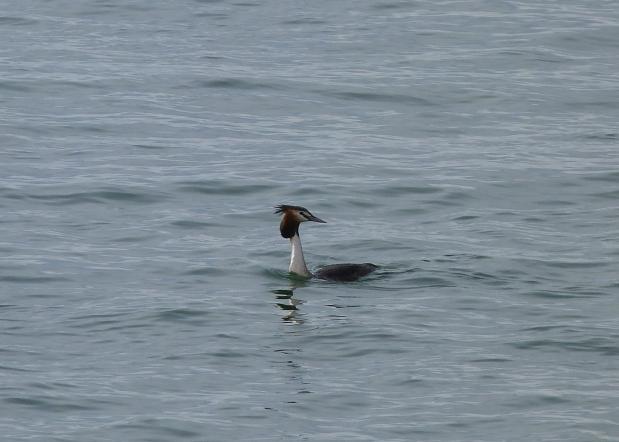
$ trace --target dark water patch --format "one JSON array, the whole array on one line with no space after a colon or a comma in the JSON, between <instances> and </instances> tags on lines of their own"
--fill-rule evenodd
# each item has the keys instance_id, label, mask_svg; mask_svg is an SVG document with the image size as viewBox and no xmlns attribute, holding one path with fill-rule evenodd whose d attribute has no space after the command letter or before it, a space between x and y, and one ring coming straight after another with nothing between
<instances>
[{"instance_id":1,"label":"dark water patch","mask_svg":"<svg viewBox=\"0 0 619 442\"><path fill-rule=\"evenodd\" d=\"M5 365L0 365L0 371L19 372L34 372L34 370L28 369L27 369L20 367Z\"/></svg>"},{"instance_id":2,"label":"dark water patch","mask_svg":"<svg viewBox=\"0 0 619 442\"><path fill-rule=\"evenodd\" d=\"M612 294L611 292L605 292L598 290L593 289L589 287L575 286L570 286L563 289L563 290L569 293L583 297L595 297L606 296Z\"/></svg>"},{"instance_id":3,"label":"dark water patch","mask_svg":"<svg viewBox=\"0 0 619 442\"><path fill-rule=\"evenodd\" d=\"M454 287L455 284L443 278L438 277L421 276L417 277L412 277L399 282L399 284L407 284L411 288L419 288L442 287Z\"/></svg>"},{"instance_id":4,"label":"dark water patch","mask_svg":"<svg viewBox=\"0 0 619 442\"><path fill-rule=\"evenodd\" d=\"M210 195L246 195L263 192L275 189L276 186L268 184L233 184L229 181L203 180L205 181L186 181L178 182L178 188L180 191Z\"/></svg>"},{"instance_id":5,"label":"dark water patch","mask_svg":"<svg viewBox=\"0 0 619 442\"><path fill-rule=\"evenodd\" d=\"M162 145L142 144L133 144L133 147L136 147L141 149L156 150L161 150L168 149L172 146Z\"/></svg>"},{"instance_id":6,"label":"dark water patch","mask_svg":"<svg viewBox=\"0 0 619 442\"><path fill-rule=\"evenodd\" d=\"M371 201L365 201L357 199L351 199L346 201L348 205L353 206L351 207L369 208L373 208L378 207L379 203L379 202L375 200Z\"/></svg>"},{"instance_id":7,"label":"dark water patch","mask_svg":"<svg viewBox=\"0 0 619 442\"><path fill-rule=\"evenodd\" d=\"M568 403L572 401L557 395L540 394L538 395L527 395L523 397L516 395L514 399L510 400L506 405L519 409L528 409L536 407L543 407Z\"/></svg>"},{"instance_id":8,"label":"dark water patch","mask_svg":"<svg viewBox=\"0 0 619 442\"><path fill-rule=\"evenodd\" d=\"M230 359L240 359L248 357L248 354L243 352L230 350L231 349L223 349L221 350L213 351L206 354L217 358Z\"/></svg>"},{"instance_id":9,"label":"dark water patch","mask_svg":"<svg viewBox=\"0 0 619 442\"><path fill-rule=\"evenodd\" d=\"M372 5L372 9L379 10L379 11L384 10L391 10L412 9L417 6L417 2L407 1L401 1L399 2L388 2Z\"/></svg>"},{"instance_id":10,"label":"dark water patch","mask_svg":"<svg viewBox=\"0 0 619 442\"><path fill-rule=\"evenodd\" d=\"M457 278L471 280L477 280L486 284L497 286L505 285L509 283L509 282L495 275L490 274L482 272L472 272L466 269L450 269L449 274Z\"/></svg>"},{"instance_id":11,"label":"dark water patch","mask_svg":"<svg viewBox=\"0 0 619 442\"><path fill-rule=\"evenodd\" d=\"M195 324L199 325L205 322L205 317L210 313L203 310L190 309L186 308L180 308L176 309L167 310L160 312L155 315L155 319L168 322L189 323Z\"/></svg>"},{"instance_id":12,"label":"dark water patch","mask_svg":"<svg viewBox=\"0 0 619 442\"><path fill-rule=\"evenodd\" d=\"M590 196L598 198L609 199L615 201L619 199L619 189L617 190L609 191L607 192L595 193L588 195Z\"/></svg>"},{"instance_id":13,"label":"dark water patch","mask_svg":"<svg viewBox=\"0 0 619 442\"><path fill-rule=\"evenodd\" d=\"M453 218L454 221L467 221L479 219L481 217L474 215L464 215L460 216Z\"/></svg>"},{"instance_id":14,"label":"dark water patch","mask_svg":"<svg viewBox=\"0 0 619 442\"><path fill-rule=\"evenodd\" d=\"M473 254L457 253L451 253L441 256L443 257L436 258L432 260L423 260L427 262L446 263L455 263L472 260L474 261L481 260L490 259L490 256L484 255Z\"/></svg>"},{"instance_id":15,"label":"dark water patch","mask_svg":"<svg viewBox=\"0 0 619 442\"><path fill-rule=\"evenodd\" d=\"M224 20L222 19L227 19L231 16L229 14L221 12L200 12L195 14L196 17L201 17L217 19Z\"/></svg>"},{"instance_id":16,"label":"dark water patch","mask_svg":"<svg viewBox=\"0 0 619 442\"><path fill-rule=\"evenodd\" d=\"M395 385L400 387L413 386L417 386L417 385L426 383L427 382L423 379L417 378L408 378L395 383Z\"/></svg>"},{"instance_id":17,"label":"dark water patch","mask_svg":"<svg viewBox=\"0 0 619 442\"><path fill-rule=\"evenodd\" d=\"M513 360L509 358L497 357L490 357L486 358L481 358L469 360L469 362L474 363L508 363L513 361Z\"/></svg>"},{"instance_id":18,"label":"dark water patch","mask_svg":"<svg viewBox=\"0 0 619 442\"><path fill-rule=\"evenodd\" d=\"M578 204L577 202L564 200L549 200L545 199L547 200L536 201L536 204L541 205L547 207L560 207L573 206Z\"/></svg>"},{"instance_id":19,"label":"dark water patch","mask_svg":"<svg viewBox=\"0 0 619 442\"><path fill-rule=\"evenodd\" d=\"M512 217L518 215L516 212L508 210L500 210L495 213L496 216L507 217Z\"/></svg>"},{"instance_id":20,"label":"dark water patch","mask_svg":"<svg viewBox=\"0 0 619 442\"><path fill-rule=\"evenodd\" d=\"M37 382L28 383L28 387L41 390L50 391L60 389L66 390L67 389L75 389L79 388L76 385L62 382L53 382L49 383Z\"/></svg>"},{"instance_id":21,"label":"dark water patch","mask_svg":"<svg viewBox=\"0 0 619 442\"><path fill-rule=\"evenodd\" d=\"M588 338L576 341L577 340L557 339L538 339L528 340L510 343L513 347L524 350L533 350L542 349L545 351L566 351L589 352L594 352L602 354L606 356L615 356L619 355L619 345L615 339L603 337L597 338Z\"/></svg>"},{"instance_id":22,"label":"dark water patch","mask_svg":"<svg viewBox=\"0 0 619 442\"><path fill-rule=\"evenodd\" d=\"M139 440L149 441L168 440L183 440L187 439L196 440L205 440L204 435L187 429L187 422L180 422L176 424L168 422L164 419L152 419L148 418L136 423L127 423L119 424L114 426L115 429L137 430L145 436ZM153 431L160 434L158 438L149 437L143 434Z\"/></svg>"},{"instance_id":23,"label":"dark water patch","mask_svg":"<svg viewBox=\"0 0 619 442\"><path fill-rule=\"evenodd\" d=\"M425 205L431 206L452 207L461 206L465 204L461 198L446 196L441 196L441 197L424 201ZM429 220L427 221L422 221L421 224L435 224L437 220Z\"/></svg>"},{"instance_id":24,"label":"dark water patch","mask_svg":"<svg viewBox=\"0 0 619 442\"><path fill-rule=\"evenodd\" d=\"M22 82L10 80L2 80L0 83L0 90L4 90L14 92L21 92L23 93L30 92L34 89L29 86L22 81Z\"/></svg>"},{"instance_id":25,"label":"dark water patch","mask_svg":"<svg viewBox=\"0 0 619 442\"><path fill-rule=\"evenodd\" d=\"M62 86L67 86L73 88L89 89L93 90L100 89L105 89L108 87L100 82L94 81L60 80L50 81L48 79L49 86L52 87L58 88Z\"/></svg>"},{"instance_id":26,"label":"dark water patch","mask_svg":"<svg viewBox=\"0 0 619 442\"><path fill-rule=\"evenodd\" d=\"M135 322L131 323L126 321L119 321L117 322L113 322L103 327L92 330L97 334L103 332L109 332L120 331L127 334L130 330L136 329L149 328L154 325L150 323L139 322ZM103 339L96 342L105 343L113 342L115 341ZM136 342L142 342L141 340Z\"/></svg>"},{"instance_id":27,"label":"dark water patch","mask_svg":"<svg viewBox=\"0 0 619 442\"><path fill-rule=\"evenodd\" d=\"M429 212L426 208L418 206L419 207L410 207L398 209L394 209L390 212L395 213L399 215L410 216L418 215L423 214Z\"/></svg>"},{"instance_id":28,"label":"dark water patch","mask_svg":"<svg viewBox=\"0 0 619 442\"><path fill-rule=\"evenodd\" d=\"M216 226L218 224L203 221L187 220L178 220L170 223L171 225L185 229L193 230L194 229L204 229L204 228Z\"/></svg>"},{"instance_id":29,"label":"dark water patch","mask_svg":"<svg viewBox=\"0 0 619 442\"><path fill-rule=\"evenodd\" d=\"M42 411L60 413L75 411L87 411L96 410L97 408L90 405L67 402L55 397L40 396L38 397L9 397L4 399L4 402L12 405L25 406L29 408L34 408Z\"/></svg>"},{"instance_id":30,"label":"dark water patch","mask_svg":"<svg viewBox=\"0 0 619 442\"><path fill-rule=\"evenodd\" d=\"M185 272L182 273L185 275L212 275L210 276L218 275L222 275L227 273L227 271L223 269L212 267L199 267L201 268L197 268L191 269Z\"/></svg>"},{"instance_id":31,"label":"dark water patch","mask_svg":"<svg viewBox=\"0 0 619 442\"><path fill-rule=\"evenodd\" d=\"M599 173L588 175L583 176L583 179L592 181L613 182L619 183L619 171L606 171L608 172Z\"/></svg>"},{"instance_id":32,"label":"dark water patch","mask_svg":"<svg viewBox=\"0 0 619 442\"><path fill-rule=\"evenodd\" d=\"M304 186L296 187L295 185L295 189L291 189L290 196L301 196L306 197L311 196L328 195L333 193L327 189L319 188L321 187L308 187Z\"/></svg>"},{"instance_id":33,"label":"dark water patch","mask_svg":"<svg viewBox=\"0 0 619 442\"><path fill-rule=\"evenodd\" d=\"M97 328L114 325L127 321L128 317L128 313L111 313L107 314L95 314L76 316L68 319L69 324L68 326L72 328L84 329Z\"/></svg>"},{"instance_id":34,"label":"dark water patch","mask_svg":"<svg viewBox=\"0 0 619 442\"><path fill-rule=\"evenodd\" d=\"M11 275L9 276L0 276L0 281L5 282L19 283L30 284L41 284L57 282L70 281L71 279L65 277L59 276L23 276Z\"/></svg>"},{"instance_id":35,"label":"dark water patch","mask_svg":"<svg viewBox=\"0 0 619 442\"><path fill-rule=\"evenodd\" d=\"M0 26L16 26L33 25L38 23L38 21L34 19L28 18L9 16L0 16Z\"/></svg>"},{"instance_id":36,"label":"dark water patch","mask_svg":"<svg viewBox=\"0 0 619 442\"><path fill-rule=\"evenodd\" d=\"M393 355L397 354L406 353L408 350L396 347L383 346L385 347L365 348L357 348L353 350L347 350L339 352L341 357L354 358L366 356L371 355Z\"/></svg>"},{"instance_id":37,"label":"dark water patch","mask_svg":"<svg viewBox=\"0 0 619 442\"><path fill-rule=\"evenodd\" d=\"M338 309L342 309L357 308L363 307L363 305L357 304L325 304L325 306L334 308Z\"/></svg>"},{"instance_id":38,"label":"dark water patch","mask_svg":"<svg viewBox=\"0 0 619 442\"><path fill-rule=\"evenodd\" d=\"M433 194L438 193L443 191L443 189L439 187L435 186L403 186L398 185L394 186L388 186L374 190L372 193L387 196L393 196L415 194Z\"/></svg>"},{"instance_id":39,"label":"dark water patch","mask_svg":"<svg viewBox=\"0 0 619 442\"><path fill-rule=\"evenodd\" d=\"M137 192L110 189L112 190L107 190L84 192L75 192L63 194L54 194L40 195L30 194L26 196L31 199L41 201L47 204L60 206L89 203L100 204L111 202L123 202L145 204L157 203L166 200L167 196L163 194L148 193L143 191Z\"/></svg>"},{"instance_id":40,"label":"dark water patch","mask_svg":"<svg viewBox=\"0 0 619 442\"><path fill-rule=\"evenodd\" d=\"M410 95L402 94L367 92L344 92L322 91L316 91L319 93L330 97L347 101L360 102L371 102L393 104L415 106L432 106L435 104L426 99Z\"/></svg>"},{"instance_id":41,"label":"dark water patch","mask_svg":"<svg viewBox=\"0 0 619 442\"><path fill-rule=\"evenodd\" d=\"M283 86L270 83L256 81L237 78L222 78L220 79L207 80L199 81L197 85L201 87L219 89L246 90L279 90Z\"/></svg>"},{"instance_id":42,"label":"dark water patch","mask_svg":"<svg viewBox=\"0 0 619 442\"><path fill-rule=\"evenodd\" d=\"M585 100L581 101L566 101L564 104L568 107L579 109L586 109L593 108L596 112L599 108L603 108L600 110L603 111L606 109L610 110L615 109L616 105L616 101L606 100Z\"/></svg>"},{"instance_id":43,"label":"dark water patch","mask_svg":"<svg viewBox=\"0 0 619 442\"><path fill-rule=\"evenodd\" d=\"M569 269L582 269L597 268L606 267L615 263L611 263L606 261L541 261L545 266L554 268Z\"/></svg>"},{"instance_id":44,"label":"dark water patch","mask_svg":"<svg viewBox=\"0 0 619 442\"><path fill-rule=\"evenodd\" d=\"M124 243L135 243L146 242L152 239L152 237L150 236L122 236L124 237L116 238L112 239L112 242L121 244Z\"/></svg>"},{"instance_id":45,"label":"dark water patch","mask_svg":"<svg viewBox=\"0 0 619 442\"><path fill-rule=\"evenodd\" d=\"M443 198L451 200L457 200L470 199L474 197L468 192L462 191L450 191L443 196Z\"/></svg>"},{"instance_id":46,"label":"dark water patch","mask_svg":"<svg viewBox=\"0 0 619 442\"><path fill-rule=\"evenodd\" d=\"M327 22L323 20L309 17L302 17L304 18L300 18L287 20L282 21L281 24L286 25L320 25L327 24Z\"/></svg>"},{"instance_id":47,"label":"dark water patch","mask_svg":"<svg viewBox=\"0 0 619 442\"><path fill-rule=\"evenodd\" d=\"M206 60L223 60L226 58L222 56L209 55L205 55L198 58L200 58Z\"/></svg>"},{"instance_id":48,"label":"dark water patch","mask_svg":"<svg viewBox=\"0 0 619 442\"><path fill-rule=\"evenodd\" d=\"M4 199L19 200L23 200L27 198L27 196L26 195L14 192L6 192L2 195Z\"/></svg>"},{"instance_id":49,"label":"dark water patch","mask_svg":"<svg viewBox=\"0 0 619 442\"><path fill-rule=\"evenodd\" d=\"M543 325L528 327L521 330L522 331L529 332L533 331L534 332L545 332L555 330L564 330L568 332L573 332L578 330L572 329L565 325L555 324L553 325Z\"/></svg>"},{"instance_id":50,"label":"dark water patch","mask_svg":"<svg viewBox=\"0 0 619 442\"><path fill-rule=\"evenodd\" d=\"M523 258L515 258L514 262L520 265L537 267L547 267L559 269L580 269L603 268L613 264L609 261L556 261L539 259Z\"/></svg>"},{"instance_id":51,"label":"dark water patch","mask_svg":"<svg viewBox=\"0 0 619 442\"><path fill-rule=\"evenodd\" d=\"M566 291L556 290L535 290L522 293L525 296L547 299L562 299L577 298L590 297L590 296L579 294L574 293L570 293Z\"/></svg>"},{"instance_id":52,"label":"dark water patch","mask_svg":"<svg viewBox=\"0 0 619 442\"><path fill-rule=\"evenodd\" d=\"M619 140L619 134L617 133L612 132L608 132L606 133L588 134L583 136L582 138L584 139L602 141L610 141L614 142L618 140Z\"/></svg>"}]
</instances>

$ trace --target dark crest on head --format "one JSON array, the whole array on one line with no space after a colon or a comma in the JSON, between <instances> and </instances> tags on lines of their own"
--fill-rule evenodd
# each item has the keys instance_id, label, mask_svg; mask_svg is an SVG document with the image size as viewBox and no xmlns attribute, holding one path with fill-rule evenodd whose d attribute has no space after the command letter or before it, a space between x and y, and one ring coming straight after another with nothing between
<instances>
[{"instance_id":1,"label":"dark crest on head","mask_svg":"<svg viewBox=\"0 0 619 442\"><path fill-rule=\"evenodd\" d=\"M284 215L280 223L280 232L283 238L291 238L298 234L298 229L300 223L296 216L294 216L290 211L303 212L308 212L305 208L300 206L286 205L279 205L275 207L275 213Z\"/></svg>"},{"instance_id":2,"label":"dark crest on head","mask_svg":"<svg viewBox=\"0 0 619 442\"><path fill-rule=\"evenodd\" d=\"M280 214L285 213L290 210L295 210L301 212L310 212L305 208L300 206L288 205L283 204L275 207L275 214Z\"/></svg>"}]
</instances>

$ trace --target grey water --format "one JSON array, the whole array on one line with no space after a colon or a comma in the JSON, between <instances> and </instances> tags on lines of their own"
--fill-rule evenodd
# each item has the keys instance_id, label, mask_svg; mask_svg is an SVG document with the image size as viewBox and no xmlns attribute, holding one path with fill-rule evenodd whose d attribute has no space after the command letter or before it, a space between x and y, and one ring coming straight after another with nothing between
<instances>
[{"instance_id":1,"label":"grey water","mask_svg":"<svg viewBox=\"0 0 619 442\"><path fill-rule=\"evenodd\" d=\"M619 10L615 1L548 1L418 0L302 1L4 0L0 13L0 429L4 441L619 441ZM280 236L273 206L283 203L303 205L328 223L300 226L309 267L342 262L373 262L381 268L365 280L347 284L299 280L288 276L289 243Z\"/></svg>"}]
</instances>

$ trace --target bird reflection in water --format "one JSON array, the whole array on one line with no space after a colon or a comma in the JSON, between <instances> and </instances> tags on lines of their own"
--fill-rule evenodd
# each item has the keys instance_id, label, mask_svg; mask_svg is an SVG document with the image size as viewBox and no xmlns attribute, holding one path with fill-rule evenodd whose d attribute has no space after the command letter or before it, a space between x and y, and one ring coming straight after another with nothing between
<instances>
[{"instance_id":1,"label":"bird reflection in water","mask_svg":"<svg viewBox=\"0 0 619 442\"><path fill-rule=\"evenodd\" d=\"M276 305L285 313L282 317L283 321L296 324L300 324L304 322L300 313L299 308L305 302L302 300L294 297L294 292L297 288L305 285L303 280L298 280L295 278L291 280L291 284L289 288L272 290L272 292L275 296L276 300Z\"/></svg>"}]
</instances>

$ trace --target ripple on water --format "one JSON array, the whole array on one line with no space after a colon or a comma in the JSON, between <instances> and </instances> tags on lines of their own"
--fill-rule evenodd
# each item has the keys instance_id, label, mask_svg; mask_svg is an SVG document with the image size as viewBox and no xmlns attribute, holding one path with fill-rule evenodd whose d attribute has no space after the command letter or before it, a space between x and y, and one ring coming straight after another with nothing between
<instances>
[{"instance_id":1,"label":"ripple on water","mask_svg":"<svg viewBox=\"0 0 619 442\"><path fill-rule=\"evenodd\" d=\"M26 197L30 199L38 200L50 205L70 205L87 203L102 204L112 202L123 202L147 204L157 203L163 201L168 197L164 194L141 190L130 191L118 189L104 189L104 190L80 192L75 192L51 194L27 194Z\"/></svg>"},{"instance_id":2,"label":"ripple on water","mask_svg":"<svg viewBox=\"0 0 619 442\"><path fill-rule=\"evenodd\" d=\"M0 276L0 281L5 282L17 283L28 284L45 284L49 283L56 282L70 281L71 279L61 276L28 276L10 275L5 276Z\"/></svg>"},{"instance_id":3,"label":"ripple on water","mask_svg":"<svg viewBox=\"0 0 619 442\"><path fill-rule=\"evenodd\" d=\"M201 267L199 268L190 269L182 274L187 275L223 275L229 272L225 269L213 267Z\"/></svg>"},{"instance_id":4,"label":"ripple on water","mask_svg":"<svg viewBox=\"0 0 619 442\"><path fill-rule=\"evenodd\" d=\"M27 369L20 367L5 365L0 365L0 372L2 371L13 372L22 373L22 372L26 373L30 372L34 372L36 370Z\"/></svg>"},{"instance_id":5,"label":"ripple on water","mask_svg":"<svg viewBox=\"0 0 619 442\"><path fill-rule=\"evenodd\" d=\"M553 268L566 269L580 269L603 268L613 265L613 263L609 261L579 261L557 260L547 260L527 258L516 258L515 261L527 266L541 267L540 266Z\"/></svg>"},{"instance_id":6,"label":"ripple on water","mask_svg":"<svg viewBox=\"0 0 619 442\"><path fill-rule=\"evenodd\" d=\"M591 174L582 177L586 180L592 181L613 182L619 183L619 171L613 171L609 171L601 173Z\"/></svg>"},{"instance_id":7,"label":"ripple on water","mask_svg":"<svg viewBox=\"0 0 619 442\"><path fill-rule=\"evenodd\" d=\"M141 149L156 150L163 150L173 148L176 146L163 145L147 144L134 144L133 147L136 147Z\"/></svg>"},{"instance_id":8,"label":"ripple on water","mask_svg":"<svg viewBox=\"0 0 619 442\"><path fill-rule=\"evenodd\" d=\"M179 190L185 192L216 195L247 195L275 189L276 185L266 184L257 184L253 183L247 184L231 184L231 181L209 180L198 180L194 181L182 181L177 183Z\"/></svg>"},{"instance_id":9,"label":"ripple on water","mask_svg":"<svg viewBox=\"0 0 619 442\"><path fill-rule=\"evenodd\" d=\"M192 219L178 219L169 222L169 225L179 229L188 230L205 231L205 229L214 228L219 228L226 227L227 224L220 222L209 221Z\"/></svg>"},{"instance_id":10,"label":"ripple on water","mask_svg":"<svg viewBox=\"0 0 619 442\"><path fill-rule=\"evenodd\" d=\"M611 132L606 132L608 133L597 133L584 135L582 138L590 140L616 142L619 138L619 134Z\"/></svg>"},{"instance_id":11,"label":"ripple on water","mask_svg":"<svg viewBox=\"0 0 619 442\"><path fill-rule=\"evenodd\" d=\"M536 297L546 299L559 299L582 298L588 298L606 296L610 294L599 291L575 288L566 288L561 290L559 289L553 290L549 289L541 290L534 290L523 293L524 296Z\"/></svg>"},{"instance_id":12,"label":"ripple on water","mask_svg":"<svg viewBox=\"0 0 619 442\"><path fill-rule=\"evenodd\" d=\"M532 407L536 407L560 404L572 402L570 400L560 395L544 394L526 394L524 395L517 395L512 399L511 399L505 404L508 406L519 409L528 409Z\"/></svg>"},{"instance_id":13,"label":"ripple on water","mask_svg":"<svg viewBox=\"0 0 619 442\"><path fill-rule=\"evenodd\" d=\"M184 308L165 310L157 313L153 316L155 320L169 322L186 323L190 323L194 325L203 325L209 312L202 310Z\"/></svg>"},{"instance_id":14,"label":"ripple on water","mask_svg":"<svg viewBox=\"0 0 619 442\"><path fill-rule=\"evenodd\" d=\"M14 92L30 92L33 90L31 86L29 86L22 81L6 80L2 80L4 81L0 81L0 90L4 90Z\"/></svg>"},{"instance_id":15,"label":"ripple on water","mask_svg":"<svg viewBox=\"0 0 619 442\"><path fill-rule=\"evenodd\" d=\"M599 198L608 199L615 201L619 198L619 189L617 190L608 191L604 192L601 192L590 194L590 196Z\"/></svg>"},{"instance_id":16,"label":"ripple on water","mask_svg":"<svg viewBox=\"0 0 619 442\"><path fill-rule=\"evenodd\" d=\"M403 94L384 93L361 91L347 91L343 92L339 91L331 91L319 90L318 93L334 98L347 101L387 103L414 106L432 106L435 104L426 99L411 95Z\"/></svg>"},{"instance_id":17,"label":"ripple on water","mask_svg":"<svg viewBox=\"0 0 619 442\"><path fill-rule=\"evenodd\" d=\"M49 412L60 413L76 411L86 411L97 410L98 407L93 406L94 402L88 399L88 404L82 402L78 403L65 400L61 398L53 396L43 396L11 397L4 398L4 402L13 406L22 406L30 408L34 408L42 411Z\"/></svg>"},{"instance_id":18,"label":"ripple on water","mask_svg":"<svg viewBox=\"0 0 619 442\"><path fill-rule=\"evenodd\" d=\"M194 438L202 439L204 434L189 430L187 427L189 422L185 422L177 419L153 419L149 418L145 419L140 418L134 422L115 425L114 428L120 430L137 430L141 435L145 432L150 432L155 431L162 436L162 440L168 437L173 440L196 439ZM141 440L146 440L142 438L138 438Z\"/></svg>"},{"instance_id":19,"label":"ripple on water","mask_svg":"<svg viewBox=\"0 0 619 442\"><path fill-rule=\"evenodd\" d=\"M595 352L606 356L615 356L619 355L619 344L617 344L617 337L598 337L569 340L568 336L560 338L530 339L511 343L512 346L521 350L567 351ZM573 330L569 330L573 334Z\"/></svg>"},{"instance_id":20,"label":"ripple on water","mask_svg":"<svg viewBox=\"0 0 619 442\"><path fill-rule=\"evenodd\" d=\"M469 221L478 219L481 217L474 215L464 215L460 216L453 218L454 221Z\"/></svg>"},{"instance_id":21,"label":"ripple on water","mask_svg":"<svg viewBox=\"0 0 619 442\"><path fill-rule=\"evenodd\" d=\"M375 190L374 193L381 195L388 196L401 195L405 196L409 194L430 194L439 193L445 190L441 187L429 185L406 186L400 185L394 186L385 186L381 188Z\"/></svg>"},{"instance_id":22,"label":"ripple on water","mask_svg":"<svg viewBox=\"0 0 619 442\"><path fill-rule=\"evenodd\" d=\"M320 25L327 24L328 22L324 20L314 18L310 17L303 17L301 18L281 21L280 23L284 25Z\"/></svg>"},{"instance_id":23,"label":"ripple on water","mask_svg":"<svg viewBox=\"0 0 619 442\"><path fill-rule=\"evenodd\" d=\"M68 327L83 330L106 331L118 329L123 327L123 325L129 325L130 316L124 312L118 313L92 314L73 317L68 320Z\"/></svg>"},{"instance_id":24,"label":"ripple on water","mask_svg":"<svg viewBox=\"0 0 619 442\"><path fill-rule=\"evenodd\" d=\"M2 16L0 19L0 26L15 26L32 25L38 23L38 21L34 19L30 18L19 17L11 16Z\"/></svg>"},{"instance_id":25,"label":"ripple on water","mask_svg":"<svg viewBox=\"0 0 619 442\"><path fill-rule=\"evenodd\" d=\"M411 288L418 288L441 287L455 287L456 285L452 282L447 279L439 277L425 276L416 276L414 277L407 278L399 282L404 285Z\"/></svg>"},{"instance_id":26,"label":"ripple on water","mask_svg":"<svg viewBox=\"0 0 619 442\"><path fill-rule=\"evenodd\" d=\"M252 80L237 78L221 78L219 79L215 79L198 82L198 86L207 88L243 90L272 90L281 89L281 86L273 83L260 82Z\"/></svg>"}]
</instances>

